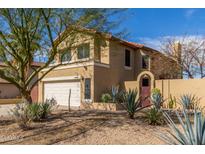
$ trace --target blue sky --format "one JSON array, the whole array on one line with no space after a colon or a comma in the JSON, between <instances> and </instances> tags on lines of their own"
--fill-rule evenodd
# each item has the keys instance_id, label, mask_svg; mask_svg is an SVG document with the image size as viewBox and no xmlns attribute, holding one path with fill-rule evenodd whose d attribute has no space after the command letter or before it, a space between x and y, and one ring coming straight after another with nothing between
<instances>
[{"instance_id":1,"label":"blue sky","mask_svg":"<svg viewBox=\"0 0 205 154\"><path fill-rule=\"evenodd\" d=\"M159 38L162 37L169 36L173 37L175 36L179 37L185 35L194 35L192 36L200 35L204 35L205 33L205 9L193 9L189 8L191 9L129 9L123 13L122 12L123 21L121 24L120 28L125 28L129 31L130 35L127 39L134 42L144 43L150 46L157 48L156 44L157 44Z\"/></svg>"}]
</instances>

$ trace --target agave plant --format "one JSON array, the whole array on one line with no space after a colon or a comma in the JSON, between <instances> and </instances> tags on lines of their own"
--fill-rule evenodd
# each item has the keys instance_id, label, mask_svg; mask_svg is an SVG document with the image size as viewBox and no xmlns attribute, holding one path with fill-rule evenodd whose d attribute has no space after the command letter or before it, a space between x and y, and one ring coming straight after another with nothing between
<instances>
[{"instance_id":1,"label":"agave plant","mask_svg":"<svg viewBox=\"0 0 205 154\"><path fill-rule=\"evenodd\" d=\"M168 143L168 144L172 144L191 145L205 145L205 121L204 117L201 112L200 112L196 110L194 112L194 124L191 124L191 120L189 116L188 115L187 110L183 110L183 112L184 122L182 118L177 111L176 114L177 116L179 121L182 128L180 129L178 128L171 118L167 113L163 113L166 118L168 122L169 128L170 126L171 131L169 131L169 135L163 134L160 135L161 139Z\"/></svg>"},{"instance_id":2,"label":"agave plant","mask_svg":"<svg viewBox=\"0 0 205 154\"><path fill-rule=\"evenodd\" d=\"M147 107L148 106L142 107L141 106L141 99L142 101L141 97L139 97L137 98L138 93L137 90L130 90L129 88L128 92L124 92L123 95L123 103L122 103L124 107L128 113L129 117L132 119L133 119L136 112L141 110Z\"/></svg>"},{"instance_id":3,"label":"agave plant","mask_svg":"<svg viewBox=\"0 0 205 154\"><path fill-rule=\"evenodd\" d=\"M112 98L112 102L116 102L117 100L118 95L119 91L119 87L117 86L112 86L111 90Z\"/></svg>"},{"instance_id":4,"label":"agave plant","mask_svg":"<svg viewBox=\"0 0 205 154\"><path fill-rule=\"evenodd\" d=\"M185 94L181 96L180 99L180 103L183 107L185 109L189 109L187 110L194 109L199 109L200 98L199 98L195 95L189 94Z\"/></svg>"},{"instance_id":5,"label":"agave plant","mask_svg":"<svg viewBox=\"0 0 205 154\"><path fill-rule=\"evenodd\" d=\"M164 101L163 100L162 96L160 92L160 90L159 90L155 88L156 89L153 89L151 96L151 100L155 108L158 110L160 109Z\"/></svg>"}]
</instances>

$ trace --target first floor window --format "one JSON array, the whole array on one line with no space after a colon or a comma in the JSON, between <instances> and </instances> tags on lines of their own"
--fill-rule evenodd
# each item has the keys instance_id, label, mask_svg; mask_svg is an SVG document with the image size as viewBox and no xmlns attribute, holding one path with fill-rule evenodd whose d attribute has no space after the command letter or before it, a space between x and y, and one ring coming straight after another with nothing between
<instances>
[{"instance_id":1,"label":"first floor window","mask_svg":"<svg viewBox=\"0 0 205 154\"><path fill-rule=\"evenodd\" d=\"M77 49L78 54L76 55L78 55L78 59L80 59L89 58L90 54L90 46L87 42L87 44L80 45Z\"/></svg>"},{"instance_id":2,"label":"first floor window","mask_svg":"<svg viewBox=\"0 0 205 154\"><path fill-rule=\"evenodd\" d=\"M85 97L84 95L85 99L91 99L91 79L89 78L85 78Z\"/></svg>"}]
</instances>

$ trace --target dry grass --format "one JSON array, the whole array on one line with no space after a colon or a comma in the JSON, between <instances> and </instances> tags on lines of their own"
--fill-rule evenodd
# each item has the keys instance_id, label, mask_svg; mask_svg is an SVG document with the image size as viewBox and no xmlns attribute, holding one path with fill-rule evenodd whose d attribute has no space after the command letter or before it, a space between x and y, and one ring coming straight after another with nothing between
<instances>
[{"instance_id":1,"label":"dry grass","mask_svg":"<svg viewBox=\"0 0 205 154\"><path fill-rule=\"evenodd\" d=\"M134 120L128 119L125 112L113 112L91 111L74 111L70 112L61 110L54 113L52 115L48 120L44 122L34 123L31 124L31 129L26 131L19 129L12 119L4 119L0 120L0 144L165 144L157 137L156 132L163 132L168 128L165 126L151 126L146 123L143 118L139 113Z\"/></svg>"}]
</instances>

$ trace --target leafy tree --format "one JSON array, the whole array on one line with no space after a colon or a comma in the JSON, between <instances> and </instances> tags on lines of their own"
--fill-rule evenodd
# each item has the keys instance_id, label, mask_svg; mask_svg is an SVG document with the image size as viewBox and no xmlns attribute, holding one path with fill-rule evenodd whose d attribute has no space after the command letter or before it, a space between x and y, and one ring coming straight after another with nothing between
<instances>
[{"instance_id":1,"label":"leafy tree","mask_svg":"<svg viewBox=\"0 0 205 154\"><path fill-rule=\"evenodd\" d=\"M66 37L74 38L76 34L79 27L91 28L95 30L104 32L108 32L119 24L117 21L113 21L110 17L117 14L123 10L117 9L50 9L0 9L0 52L1 60L5 66L0 69L0 78L4 79L15 85L19 90L23 98L32 104L32 99L30 93L33 88L47 73L51 71L55 68L64 64L59 64L51 67L46 71L43 72L41 77L36 80L33 79L44 69L48 67L52 62L58 53L57 47L63 40ZM36 57L40 58L45 57L47 59L43 65L38 67L35 67L32 65ZM66 34L61 32L66 31ZM58 37L58 39L54 38ZM72 40L70 43L72 44Z\"/></svg>"},{"instance_id":2,"label":"leafy tree","mask_svg":"<svg viewBox=\"0 0 205 154\"><path fill-rule=\"evenodd\" d=\"M181 68L183 71L183 76L187 77L188 78L204 78L205 76L205 42L203 38L201 37L188 36L184 36L180 38L176 37L171 38L169 37L162 40L161 49L170 57L178 60L179 63L178 63ZM180 57L176 57L179 55L175 54L176 53L178 49L176 49L176 42L180 43L181 45L181 55Z\"/></svg>"}]
</instances>

